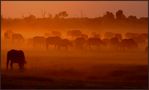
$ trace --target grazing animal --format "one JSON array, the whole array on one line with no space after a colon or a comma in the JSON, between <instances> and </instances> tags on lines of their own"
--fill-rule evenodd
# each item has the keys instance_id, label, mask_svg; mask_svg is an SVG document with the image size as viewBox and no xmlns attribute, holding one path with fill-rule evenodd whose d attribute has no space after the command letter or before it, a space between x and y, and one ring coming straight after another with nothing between
<instances>
[{"instance_id":1,"label":"grazing animal","mask_svg":"<svg viewBox=\"0 0 149 90\"><path fill-rule=\"evenodd\" d=\"M105 38L105 39L102 40L103 44L105 47L109 47L110 45L109 46L110 42L110 39Z\"/></svg>"},{"instance_id":2,"label":"grazing animal","mask_svg":"<svg viewBox=\"0 0 149 90\"><path fill-rule=\"evenodd\" d=\"M12 34L12 42L15 43L19 43L17 42L22 43L24 42L24 38L21 34L17 33L13 33L15 34Z\"/></svg>"},{"instance_id":3,"label":"grazing animal","mask_svg":"<svg viewBox=\"0 0 149 90\"><path fill-rule=\"evenodd\" d=\"M128 49L126 50L131 49L135 49L139 46L138 45L133 39L123 39L120 44L120 47L124 50L125 50Z\"/></svg>"},{"instance_id":4,"label":"grazing animal","mask_svg":"<svg viewBox=\"0 0 149 90\"><path fill-rule=\"evenodd\" d=\"M42 36L36 36L34 37L33 38L33 46L36 47L44 47L46 42L46 38L45 38Z\"/></svg>"},{"instance_id":5,"label":"grazing animal","mask_svg":"<svg viewBox=\"0 0 149 90\"><path fill-rule=\"evenodd\" d=\"M12 70L13 69L13 65L14 63L18 63L20 70L23 70L24 68L24 64L26 63L24 53L22 50L17 50L11 49L13 50L8 51L7 56L7 70L10 62L10 66Z\"/></svg>"},{"instance_id":6,"label":"grazing animal","mask_svg":"<svg viewBox=\"0 0 149 90\"><path fill-rule=\"evenodd\" d=\"M46 46L47 50L50 44L51 45L55 47L53 48L58 48L59 43L61 40L61 38L57 36L53 36L55 37L50 37L46 38Z\"/></svg>"},{"instance_id":7,"label":"grazing animal","mask_svg":"<svg viewBox=\"0 0 149 90\"><path fill-rule=\"evenodd\" d=\"M77 38L74 40L75 47L79 49L83 49L86 43L86 42L85 38L81 37Z\"/></svg>"},{"instance_id":8,"label":"grazing animal","mask_svg":"<svg viewBox=\"0 0 149 90\"><path fill-rule=\"evenodd\" d=\"M11 31L6 31L4 34L4 39L11 39L13 32Z\"/></svg>"},{"instance_id":9,"label":"grazing animal","mask_svg":"<svg viewBox=\"0 0 149 90\"><path fill-rule=\"evenodd\" d=\"M70 40L66 39L61 39L61 40L57 45L58 49L66 48L64 49L67 50L68 50L69 47L72 47L72 42Z\"/></svg>"},{"instance_id":10,"label":"grazing animal","mask_svg":"<svg viewBox=\"0 0 149 90\"><path fill-rule=\"evenodd\" d=\"M92 37L87 40L87 45L88 43L89 48L96 47L101 47L99 46L103 45L103 43L101 39L100 38Z\"/></svg>"},{"instance_id":11,"label":"grazing animal","mask_svg":"<svg viewBox=\"0 0 149 90\"><path fill-rule=\"evenodd\" d=\"M110 39L110 46L113 48L117 48L118 47L120 42L119 39L120 38L114 37Z\"/></svg>"}]
</instances>

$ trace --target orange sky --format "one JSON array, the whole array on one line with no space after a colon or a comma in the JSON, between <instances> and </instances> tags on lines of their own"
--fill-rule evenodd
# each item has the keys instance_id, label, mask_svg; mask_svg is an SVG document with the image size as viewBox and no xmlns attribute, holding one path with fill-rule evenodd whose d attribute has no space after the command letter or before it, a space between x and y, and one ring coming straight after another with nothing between
<instances>
[{"instance_id":1,"label":"orange sky","mask_svg":"<svg viewBox=\"0 0 149 90\"><path fill-rule=\"evenodd\" d=\"M37 17L41 17L42 15L42 11L45 10L45 12L50 13L53 15L61 11L65 11L66 10L69 14L70 17L80 17L82 11L83 16L91 17L95 17L100 15L101 16L107 11L112 11L114 14L118 9L122 9L126 15L126 16L131 15L136 15L137 17L148 16L148 2L146 1L1 1L2 3L2 15L5 17L22 17L23 15L27 16L25 15L33 14L37 16Z\"/></svg>"}]
</instances>

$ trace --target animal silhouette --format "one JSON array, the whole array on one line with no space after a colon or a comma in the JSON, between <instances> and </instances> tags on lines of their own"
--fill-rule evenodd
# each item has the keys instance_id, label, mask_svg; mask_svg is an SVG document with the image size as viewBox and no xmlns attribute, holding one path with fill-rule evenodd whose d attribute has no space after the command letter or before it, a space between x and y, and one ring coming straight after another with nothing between
<instances>
[{"instance_id":1,"label":"animal silhouette","mask_svg":"<svg viewBox=\"0 0 149 90\"><path fill-rule=\"evenodd\" d=\"M48 50L49 46L50 45L55 46L53 47L57 49L59 44L61 40L61 38L57 36L52 36L54 37L50 37L46 38L46 47Z\"/></svg>"},{"instance_id":2,"label":"animal silhouette","mask_svg":"<svg viewBox=\"0 0 149 90\"><path fill-rule=\"evenodd\" d=\"M74 46L78 49L83 49L85 47L86 41L84 37L79 37L75 39L74 42Z\"/></svg>"},{"instance_id":3,"label":"animal silhouette","mask_svg":"<svg viewBox=\"0 0 149 90\"><path fill-rule=\"evenodd\" d=\"M24 38L21 34L17 33L13 33L12 35L12 39L13 43L19 43L17 42L22 43L24 42Z\"/></svg>"},{"instance_id":4,"label":"animal silhouette","mask_svg":"<svg viewBox=\"0 0 149 90\"><path fill-rule=\"evenodd\" d=\"M102 40L100 38L92 37L91 37L87 40L87 44L90 49L94 47L99 47L103 45Z\"/></svg>"},{"instance_id":5,"label":"animal silhouette","mask_svg":"<svg viewBox=\"0 0 149 90\"><path fill-rule=\"evenodd\" d=\"M114 37L110 39L110 46L113 48L117 48L118 47L120 43L119 38L115 37Z\"/></svg>"},{"instance_id":6,"label":"animal silhouette","mask_svg":"<svg viewBox=\"0 0 149 90\"><path fill-rule=\"evenodd\" d=\"M24 64L26 63L24 53L22 50L17 50L11 49L13 50L8 51L7 56L7 70L10 63L11 70L12 68L13 70L13 65L14 63L18 63L20 70L23 70L24 68Z\"/></svg>"},{"instance_id":7,"label":"animal silhouette","mask_svg":"<svg viewBox=\"0 0 149 90\"><path fill-rule=\"evenodd\" d=\"M129 50L127 49L131 50L129 49L135 49L139 46L138 45L133 39L123 39L120 44L121 49L125 50Z\"/></svg>"},{"instance_id":8,"label":"animal silhouette","mask_svg":"<svg viewBox=\"0 0 149 90\"><path fill-rule=\"evenodd\" d=\"M60 43L57 43L58 50L59 49L65 48L63 49L68 50L68 48L72 47L72 42L70 40L66 39L62 39L58 42Z\"/></svg>"},{"instance_id":9,"label":"animal silhouette","mask_svg":"<svg viewBox=\"0 0 149 90\"><path fill-rule=\"evenodd\" d=\"M40 46L40 48L45 46L46 42L46 38L42 36L37 36L33 37L33 46L39 48Z\"/></svg>"}]
</instances>

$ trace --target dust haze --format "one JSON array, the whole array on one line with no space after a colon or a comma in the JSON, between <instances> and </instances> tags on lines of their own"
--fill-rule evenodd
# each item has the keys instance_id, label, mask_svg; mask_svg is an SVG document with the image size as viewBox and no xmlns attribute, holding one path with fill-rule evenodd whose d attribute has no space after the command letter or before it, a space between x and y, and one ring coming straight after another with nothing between
<instances>
[{"instance_id":1,"label":"dust haze","mask_svg":"<svg viewBox=\"0 0 149 90\"><path fill-rule=\"evenodd\" d=\"M2 72L2 88L67 88L126 88L141 89L147 88L147 76L148 54L148 33L147 31L148 27L147 23L148 17L144 17L138 18L135 16L131 16L127 17L124 15L122 10L116 11L116 15L110 12L107 13L101 17L91 18L86 17L78 18L67 18L68 15L66 11L56 14L55 17L50 17L37 18L33 15L26 17L13 19L9 18L1 18L2 22L1 44L2 44L1 62ZM18 64L15 62L13 70L6 70L7 54L11 49L20 50L24 52L26 62L25 66L25 70L23 72L19 72Z\"/></svg>"}]
</instances>

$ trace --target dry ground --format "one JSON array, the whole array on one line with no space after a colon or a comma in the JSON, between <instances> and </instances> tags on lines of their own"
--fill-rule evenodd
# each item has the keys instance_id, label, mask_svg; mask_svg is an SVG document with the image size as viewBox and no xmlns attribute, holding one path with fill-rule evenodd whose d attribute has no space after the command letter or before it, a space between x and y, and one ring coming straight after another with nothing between
<instances>
[{"instance_id":1,"label":"dry ground","mask_svg":"<svg viewBox=\"0 0 149 90\"><path fill-rule=\"evenodd\" d=\"M30 88L34 89L41 88L39 89L50 88L64 88L62 89L71 88L97 88L101 89L105 88L107 89L111 88L115 89L117 88L121 89L124 88L143 89L148 88L148 78L147 53L141 52L143 51L133 52L123 52L119 53L113 52L86 52L88 51L81 52L77 52L65 51L67 52L59 51L61 52L53 51L25 51L27 63L26 65L26 69L24 72L20 72L17 68L18 68L16 64L14 71L8 70L8 72L5 68L6 64L6 53L7 52L3 51L2 56L2 62L1 67L2 65L2 78L1 76L2 82L2 86L0 86L4 89L9 88Z\"/></svg>"}]
</instances>

